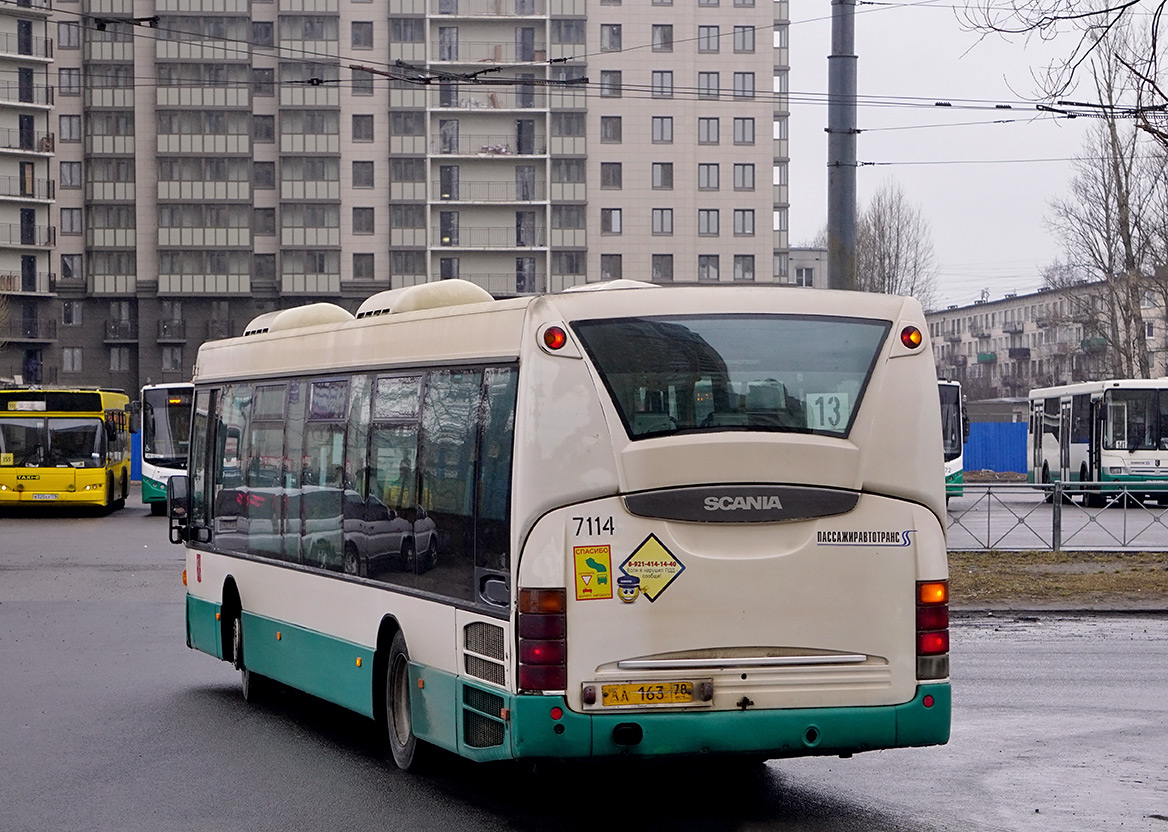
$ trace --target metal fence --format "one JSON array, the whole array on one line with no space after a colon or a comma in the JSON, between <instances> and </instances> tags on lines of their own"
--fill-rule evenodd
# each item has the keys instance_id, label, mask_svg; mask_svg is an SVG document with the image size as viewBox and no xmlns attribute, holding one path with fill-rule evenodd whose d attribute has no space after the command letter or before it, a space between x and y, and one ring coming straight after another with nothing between
<instances>
[{"instance_id":1,"label":"metal fence","mask_svg":"<svg viewBox=\"0 0 1168 832\"><path fill-rule=\"evenodd\" d=\"M947 528L948 548L953 551L990 550L1031 550L1035 549L1097 551L1119 550L1138 551L1168 551L1168 490L1152 491L1145 487L1103 492L1094 484L1062 483L1035 485L1021 483L965 484L960 496L953 497L949 503Z\"/></svg>"}]
</instances>

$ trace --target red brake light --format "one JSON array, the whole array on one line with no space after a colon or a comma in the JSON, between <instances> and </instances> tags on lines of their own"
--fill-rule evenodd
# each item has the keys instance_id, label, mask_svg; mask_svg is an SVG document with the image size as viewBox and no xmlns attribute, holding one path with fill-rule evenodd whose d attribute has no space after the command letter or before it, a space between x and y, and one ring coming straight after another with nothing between
<instances>
[{"instance_id":1,"label":"red brake light","mask_svg":"<svg viewBox=\"0 0 1168 832\"><path fill-rule=\"evenodd\" d=\"M910 325L903 328L900 335L902 343L909 349L915 349L921 346L923 342L923 335L919 328Z\"/></svg>"},{"instance_id":2,"label":"red brake light","mask_svg":"<svg viewBox=\"0 0 1168 832\"><path fill-rule=\"evenodd\" d=\"M519 689L536 691L562 690L567 687L566 612L566 590L562 588L530 589L521 588L519 592L518 614L519 646Z\"/></svg>"},{"instance_id":3,"label":"red brake light","mask_svg":"<svg viewBox=\"0 0 1168 832\"><path fill-rule=\"evenodd\" d=\"M551 326L546 329L543 334L543 340L546 347L551 350L558 350L565 346L567 339L566 333L560 326Z\"/></svg>"},{"instance_id":4,"label":"red brake light","mask_svg":"<svg viewBox=\"0 0 1168 832\"><path fill-rule=\"evenodd\" d=\"M949 649L949 635L947 630L932 632L918 633L918 655L934 655L947 653Z\"/></svg>"},{"instance_id":5,"label":"red brake light","mask_svg":"<svg viewBox=\"0 0 1168 832\"><path fill-rule=\"evenodd\" d=\"M520 662L524 664L539 665L563 665L566 661L566 649L565 642L560 640L520 639Z\"/></svg>"},{"instance_id":6,"label":"red brake light","mask_svg":"<svg viewBox=\"0 0 1168 832\"><path fill-rule=\"evenodd\" d=\"M948 606L944 605L929 607L917 607L917 630L922 631L947 629L949 621Z\"/></svg>"}]
</instances>

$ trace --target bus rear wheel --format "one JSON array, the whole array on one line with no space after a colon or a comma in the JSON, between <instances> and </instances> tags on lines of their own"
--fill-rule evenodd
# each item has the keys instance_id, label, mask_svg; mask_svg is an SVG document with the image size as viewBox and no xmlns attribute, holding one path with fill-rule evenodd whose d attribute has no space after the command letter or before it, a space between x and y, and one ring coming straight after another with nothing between
<instances>
[{"instance_id":1,"label":"bus rear wheel","mask_svg":"<svg viewBox=\"0 0 1168 832\"><path fill-rule=\"evenodd\" d=\"M410 698L411 690L409 675L409 655L403 633L399 630L394 635L385 665L384 693L385 723L389 749L395 765L404 772L417 768L422 760L424 743L417 740L412 731L412 719Z\"/></svg>"},{"instance_id":2,"label":"bus rear wheel","mask_svg":"<svg viewBox=\"0 0 1168 832\"><path fill-rule=\"evenodd\" d=\"M233 666L240 671L241 679L241 688L244 701L255 704L261 697L264 680L262 676L251 671L245 665L243 650L243 630L241 613L237 613L233 621L232 644L232 656Z\"/></svg>"}]
</instances>

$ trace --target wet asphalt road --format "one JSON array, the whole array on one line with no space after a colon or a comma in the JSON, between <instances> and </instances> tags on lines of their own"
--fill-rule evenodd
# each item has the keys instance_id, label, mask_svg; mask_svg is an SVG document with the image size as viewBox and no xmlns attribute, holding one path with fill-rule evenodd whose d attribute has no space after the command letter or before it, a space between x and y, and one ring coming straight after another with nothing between
<instances>
[{"instance_id":1,"label":"wet asphalt road","mask_svg":"<svg viewBox=\"0 0 1168 832\"><path fill-rule=\"evenodd\" d=\"M753 769L690 762L665 766L550 766L532 772L513 766L480 766L454 761L429 776L404 775L382 761L368 721L300 694L282 689L259 707L245 704L229 666L184 647L180 548L167 543L165 524L132 500L126 510L109 516L0 514L0 830L281 830L864 830L1168 830L1168 617L1043 614L1025 617L964 613L953 626L954 737L945 747L881 752L853 757L774 761Z\"/></svg>"}]
</instances>

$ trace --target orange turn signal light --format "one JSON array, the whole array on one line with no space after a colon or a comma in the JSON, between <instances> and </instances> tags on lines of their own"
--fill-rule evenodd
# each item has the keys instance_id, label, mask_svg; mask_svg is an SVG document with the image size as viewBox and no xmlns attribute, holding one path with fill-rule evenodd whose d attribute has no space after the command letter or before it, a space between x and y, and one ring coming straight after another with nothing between
<instances>
[{"instance_id":1,"label":"orange turn signal light","mask_svg":"<svg viewBox=\"0 0 1168 832\"><path fill-rule=\"evenodd\" d=\"M922 604L939 604L948 603L949 597L949 586L947 581L937 581L933 582L922 582L918 584L918 602Z\"/></svg>"},{"instance_id":2,"label":"orange turn signal light","mask_svg":"<svg viewBox=\"0 0 1168 832\"><path fill-rule=\"evenodd\" d=\"M910 325L903 328L900 336L903 344L910 349L915 349L921 346L923 342L923 334L919 328Z\"/></svg>"},{"instance_id":3,"label":"orange turn signal light","mask_svg":"<svg viewBox=\"0 0 1168 832\"><path fill-rule=\"evenodd\" d=\"M558 350L564 347L567 341L567 336L565 331L559 326L551 326L546 329L543 334L543 341L545 346L550 350Z\"/></svg>"}]
</instances>

